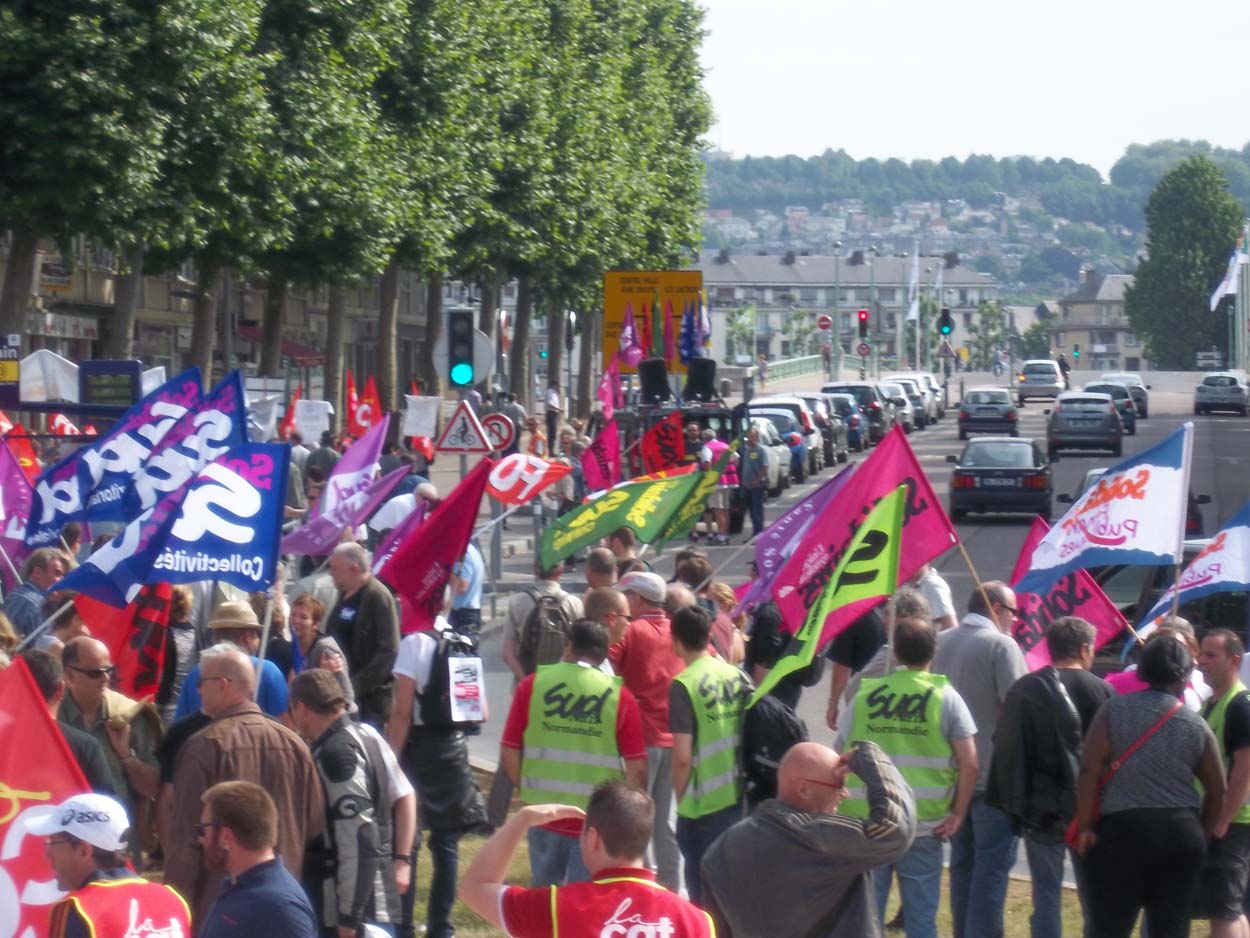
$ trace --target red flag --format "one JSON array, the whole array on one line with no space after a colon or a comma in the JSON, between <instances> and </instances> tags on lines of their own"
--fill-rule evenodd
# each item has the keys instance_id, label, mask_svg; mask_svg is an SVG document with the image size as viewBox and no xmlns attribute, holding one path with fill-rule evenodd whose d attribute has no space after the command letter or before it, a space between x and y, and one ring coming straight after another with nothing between
<instances>
[{"instance_id":1,"label":"red flag","mask_svg":"<svg viewBox=\"0 0 1250 938\"><path fill-rule=\"evenodd\" d=\"M346 377L346 412L345 427L347 432L354 437L362 436L368 428L360 425L358 418L358 412L360 401L352 372L348 369Z\"/></svg>"},{"instance_id":2,"label":"red flag","mask_svg":"<svg viewBox=\"0 0 1250 938\"><path fill-rule=\"evenodd\" d=\"M1017 618L1013 626L1013 635L1026 657L1030 670L1036 670L1051 663L1044 633L1054 620L1069 615L1080 616L1096 628L1095 651L1128 628L1128 622L1115 604L1086 570L1079 569L1057 581L1045 595L1016 593ZM1022 548L1010 581L1013 586L1030 570L1033 551L1051 527L1038 516L1034 521L1028 537Z\"/></svg>"},{"instance_id":3,"label":"red flag","mask_svg":"<svg viewBox=\"0 0 1250 938\"><path fill-rule=\"evenodd\" d=\"M642 323L641 342L644 353L644 357L650 357L654 355L653 334L653 312L644 301L642 305Z\"/></svg>"},{"instance_id":4,"label":"red flag","mask_svg":"<svg viewBox=\"0 0 1250 938\"><path fill-rule=\"evenodd\" d=\"M89 791L88 784L46 705L24 660L19 658L0 674L0 841L5 845L0 855L0 923L6 926L5 936L47 935L49 906L62 897L44 850L43 839L24 832L28 820L74 795Z\"/></svg>"},{"instance_id":5,"label":"red flag","mask_svg":"<svg viewBox=\"0 0 1250 938\"><path fill-rule=\"evenodd\" d=\"M516 453L502 459L491 470L486 487L487 492L502 503L510 505L520 505L530 501L555 482L572 472L572 467L563 463L548 461L540 457L524 453Z\"/></svg>"},{"instance_id":6,"label":"red flag","mask_svg":"<svg viewBox=\"0 0 1250 938\"><path fill-rule=\"evenodd\" d=\"M291 436L296 430L296 424L295 420L296 410L296 406L302 395L302 383L300 383L295 390L294 394L287 408L279 429L279 438L282 440L289 440Z\"/></svg>"},{"instance_id":7,"label":"red flag","mask_svg":"<svg viewBox=\"0 0 1250 938\"><path fill-rule=\"evenodd\" d=\"M685 456L681 417L680 411L673 411L646 431L642 439L640 447L643 461L644 472L650 473L664 470L683 461Z\"/></svg>"},{"instance_id":8,"label":"red flag","mask_svg":"<svg viewBox=\"0 0 1250 938\"><path fill-rule=\"evenodd\" d=\"M582 456L582 465L587 486L590 491L597 491L607 489L621 481L621 456L617 426L615 420L610 420L599 433L593 443Z\"/></svg>"},{"instance_id":9,"label":"red flag","mask_svg":"<svg viewBox=\"0 0 1250 938\"><path fill-rule=\"evenodd\" d=\"M23 425L19 423L12 430L5 434L12 452L29 479L33 482L40 473L40 465L27 432Z\"/></svg>"},{"instance_id":10,"label":"red flag","mask_svg":"<svg viewBox=\"0 0 1250 938\"><path fill-rule=\"evenodd\" d=\"M49 425L50 433L66 436L76 436L81 435L81 431L63 414L58 412L51 415Z\"/></svg>"},{"instance_id":11,"label":"red flag","mask_svg":"<svg viewBox=\"0 0 1250 938\"><path fill-rule=\"evenodd\" d=\"M900 427L891 431L866 460L857 465L836 498L815 520L789 560L779 569L771 588L788 631L795 631L801 627L812 604L816 601L862 521L879 500L902 484L908 487L898 577L900 583L909 578L923 565L959 542L954 529ZM879 603L880 597L836 608L826 620L823 633L825 641Z\"/></svg>"},{"instance_id":12,"label":"red flag","mask_svg":"<svg viewBox=\"0 0 1250 938\"><path fill-rule=\"evenodd\" d=\"M674 331L672 301L667 299L664 308L663 330L664 358L667 365L671 366L678 357Z\"/></svg>"},{"instance_id":13,"label":"red flag","mask_svg":"<svg viewBox=\"0 0 1250 938\"><path fill-rule=\"evenodd\" d=\"M364 392L360 400L360 405L358 409L358 421L367 428L371 428L381 420L383 413L379 395L373 375L370 375L367 380Z\"/></svg>"},{"instance_id":14,"label":"red flag","mask_svg":"<svg viewBox=\"0 0 1250 938\"><path fill-rule=\"evenodd\" d=\"M494 461L487 458L481 460L443 501L431 511L426 519L395 551L379 572L380 577L409 601L409 614L400 624L405 633L430 629L442 607L444 594L452 567L462 559L477 518L481 501Z\"/></svg>"},{"instance_id":15,"label":"red flag","mask_svg":"<svg viewBox=\"0 0 1250 938\"><path fill-rule=\"evenodd\" d=\"M155 698L162 674L171 601L171 586L165 583L144 586L134 601L121 609L80 594L74 600L75 608L92 635L107 645L117 673L117 690L134 699Z\"/></svg>"}]
</instances>

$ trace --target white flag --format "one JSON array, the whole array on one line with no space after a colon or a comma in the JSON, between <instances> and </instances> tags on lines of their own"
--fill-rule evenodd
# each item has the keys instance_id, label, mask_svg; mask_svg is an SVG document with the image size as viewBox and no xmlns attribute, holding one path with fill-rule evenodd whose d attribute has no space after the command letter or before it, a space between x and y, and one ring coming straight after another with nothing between
<instances>
[{"instance_id":1,"label":"white flag","mask_svg":"<svg viewBox=\"0 0 1250 938\"><path fill-rule=\"evenodd\" d=\"M437 436L437 419L442 402L441 398L405 395L406 408L401 429L401 435L433 437Z\"/></svg>"},{"instance_id":2,"label":"white flag","mask_svg":"<svg viewBox=\"0 0 1250 938\"><path fill-rule=\"evenodd\" d=\"M913 263L909 288L909 308L906 321L916 321L919 316L919 295L920 263L918 242L916 242L913 254Z\"/></svg>"},{"instance_id":3,"label":"white flag","mask_svg":"<svg viewBox=\"0 0 1250 938\"><path fill-rule=\"evenodd\" d=\"M1210 311L1214 312L1225 295L1238 292L1241 266L1246 256L1243 252L1246 246L1244 232L1230 256L1225 276L1210 298Z\"/></svg>"}]
</instances>

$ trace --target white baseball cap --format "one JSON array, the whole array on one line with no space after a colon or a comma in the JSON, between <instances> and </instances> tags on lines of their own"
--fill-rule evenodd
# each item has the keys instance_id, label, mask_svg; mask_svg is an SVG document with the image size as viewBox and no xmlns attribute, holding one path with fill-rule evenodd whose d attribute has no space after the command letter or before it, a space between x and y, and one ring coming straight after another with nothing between
<instances>
[{"instance_id":1,"label":"white baseball cap","mask_svg":"<svg viewBox=\"0 0 1250 938\"><path fill-rule=\"evenodd\" d=\"M58 833L66 833L99 849L109 851L121 851L127 848L126 836L130 823L124 806L111 797L93 793L74 795L57 806L46 808L26 821L27 832L37 836L46 836Z\"/></svg>"}]
</instances>

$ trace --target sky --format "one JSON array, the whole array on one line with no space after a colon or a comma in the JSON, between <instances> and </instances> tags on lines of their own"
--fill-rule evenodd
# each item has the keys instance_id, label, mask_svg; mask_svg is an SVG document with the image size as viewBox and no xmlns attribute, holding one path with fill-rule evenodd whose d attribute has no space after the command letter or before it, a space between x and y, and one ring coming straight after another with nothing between
<instances>
[{"instance_id":1,"label":"sky","mask_svg":"<svg viewBox=\"0 0 1250 938\"><path fill-rule=\"evenodd\" d=\"M701 0L707 33L701 55L716 122L707 135L711 145L736 155L812 155L840 147L856 158L937 158L977 154L1067 157L1095 166L1104 176L1129 144L1168 138L1205 139L1216 145L1239 149L1250 140L1250 2L1246 0L1193 0L1165 5L1158 0L1052 0L1040 4L1015 0L857 0Z\"/></svg>"}]
</instances>

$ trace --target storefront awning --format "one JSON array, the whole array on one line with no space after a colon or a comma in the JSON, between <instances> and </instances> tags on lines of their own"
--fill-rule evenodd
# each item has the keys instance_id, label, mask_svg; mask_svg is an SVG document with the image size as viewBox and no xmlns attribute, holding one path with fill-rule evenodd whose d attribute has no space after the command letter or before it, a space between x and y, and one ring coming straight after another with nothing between
<instances>
[{"instance_id":1,"label":"storefront awning","mask_svg":"<svg viewBox=\"0 0 1250 938\"><path fill-rule=\"evenodd\" d=\"M325 357L323 352L309 346L284 338L281 344L282 355L298 367L313 367L325 365ZM241 337L260 346L262 340L262 333L258 327L250 326L241 326L238 331Z\"/></svg>"}]
</instances>

